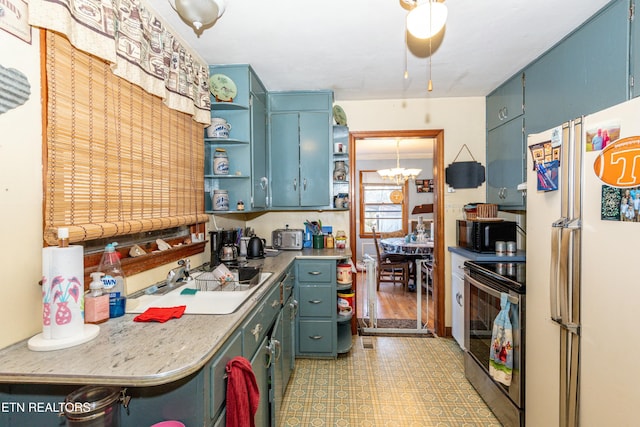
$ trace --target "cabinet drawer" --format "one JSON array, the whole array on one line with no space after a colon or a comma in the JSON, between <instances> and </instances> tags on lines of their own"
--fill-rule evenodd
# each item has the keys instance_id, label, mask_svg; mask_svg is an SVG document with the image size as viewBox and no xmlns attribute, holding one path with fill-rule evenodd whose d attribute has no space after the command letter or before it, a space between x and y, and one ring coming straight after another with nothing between
<instances>
[{"instance_id":1,"label":"cabinet drawer","mask_svg":"<svg viewBox=\"0 0 640 427\"><path fill-rule=\"evenodd\" d=\"M238 330L227 342L224 349L219 354L211 365L209 373L210 393L210 411L211 417L215 417L223 406L226 398L226 380L225 369L228 362L235 357L242 355L242 343L241 334Z\"/></svg>"},{"instance_id":2,"label":"cabinet drawer","mask_svg":"<svg viewBox=\"0 0 640 427\"><path fill-rule=\"evenodd\" d=\"M335 325L332 321L302 320L299 323L298 344L299 353L331 353L333 348L333 330Z\"/></svg>"},{"instance_id":3,"label":"cabinet drawer","mask_svg":"<svg viewBox=\"0 0 640 427\"><path fill-rule=\"evenodd\" d=\"M302 260L297 262L298 272L297 277L299 282L327 283L331 283L334 279L336 275L336 267L334 261L312 261Z\"/></svg>"},{"instance_id":4,"label":"cabinet drawer","mask_svg":"<svg viewBox=\"0 0 640 427\"><path fill-rule=\"evenodd\" d=\"M329 91L320 91L318 92L295 92L269 93L269 106L271 111L299 111L322 110L331 110L333 102L333 93Z\"/></svg>"},{"instance_id":5,"label":"cabinet drawer","mask_svg":"<svg viewBox=\"0 0 640 427\"><path fill-rule=\"evenodd\" d=\"M299 313L300 317L332 317L332 315L337 309L337 297L331 286L301 286L299 289Z\"/></svg>"},{"instance_id":6,"label":"cabinet drawer","mask_svg":"<svg viewBox=\"0 0 640 427\"><path fill-rule=\"evenodd\" d=\"M257 306L253 315L247 320L242 328L243 332L243 356L250 359L254 354L260 342L269 330L274 321L277 314L281 307L280 300L280 290L277 285L269 293L262 303Z\"/></svg>"},{"instance_id":7,"label":"cabinet drawer","mask_svg":"<svg viewBox=\"0 0 640 427\"><path fill-rule=\"evenodd\" d=\"M461 255L451 252L451 271L452 275L455 275L460 277L464 277L464 262L470 259Z\"/></svg>"}]
</instances>

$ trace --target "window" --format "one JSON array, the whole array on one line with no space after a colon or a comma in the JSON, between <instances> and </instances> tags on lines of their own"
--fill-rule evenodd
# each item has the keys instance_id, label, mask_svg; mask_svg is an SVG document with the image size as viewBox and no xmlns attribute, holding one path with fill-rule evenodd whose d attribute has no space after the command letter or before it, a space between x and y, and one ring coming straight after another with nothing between
<instances>
[{"instance_id":1,"label":"window","mask_svg":"<svg viewBox=\"0 0 640 427\"><path fill-rule=\"evenodd\" d=\"M191 115L170 109L164 105L162 99L112 74L108 63L74 48L64 36L47 30L46 54L47 64L46 146L44 164L44 235L47 243L56 244L58 227L69 227L69 242L82 242L191 225L208 221L208 217L204 212L204 170L203 125L194 121Z\"/></svg>"},{"instance_id":2,"label":"window","mask_svg":"<svg viewBox=\"0 0 640 427\"><path fill-rule=\"evenodd\" d=\"M384 182L375 171L360 171L360 237L372 237L372 229L375 228L376 232L380 233L401 232L407 234L407 206L406 197L407 185ZM398 192L403 196L398 199L393 198Z\"/></svg>"}]
</instances>

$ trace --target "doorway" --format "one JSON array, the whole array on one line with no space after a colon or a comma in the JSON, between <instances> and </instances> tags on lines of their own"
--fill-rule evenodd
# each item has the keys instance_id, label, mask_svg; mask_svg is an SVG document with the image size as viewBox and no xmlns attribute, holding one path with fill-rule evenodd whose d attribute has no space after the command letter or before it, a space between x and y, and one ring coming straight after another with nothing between
<instances>
[{"instance_id":1,"label":"doorway","mask_svg":"<svg viewBox=\"0 0 640 427\"><path fill-rule=\"evenodd\" d=\"M443 130L401 130L349 132L349 142L350 164L354 166L349 170L350 178L350 193L355 196L360 190L358 182L359 178L359 169L357 161L358 144L366 144L375 139L385 139L395 141L406 139L430 139L433 143L432 167L433 211L433 235L434 239L432 273L433 283L431 297L433 302L432 311L433 325L429 324L429 329L437 335L445 336L444 305L444 203L444 133ZM350 242L358 242L360 237L360 204L354 200L350 212ZM352 259L359 261L357 244L351 244ZM393 161L396 157L396 151L391 154L387 153L385 159ZM415 185L412 181L410 188L415 189ZM409 206L410 213L414 206ZM415 298L415 294L410 295Z\"/></svg>"}]
</instances>

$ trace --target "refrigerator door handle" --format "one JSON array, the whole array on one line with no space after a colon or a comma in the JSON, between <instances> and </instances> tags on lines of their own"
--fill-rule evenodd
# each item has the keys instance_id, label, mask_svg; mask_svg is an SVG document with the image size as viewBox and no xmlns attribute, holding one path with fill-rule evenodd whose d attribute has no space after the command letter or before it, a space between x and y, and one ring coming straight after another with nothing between
<instances>
[{"instance_id":1,"label":"refrigerator door handle","mask_svg":"<svg viewBox=\"0 0 640 427\"><path fill-rule=\"evenodd\" d=\"M569 246L571 234L571 230L566 228L562 228L560 234L561 237L560 242L559 267L559 271L558 275L559 279L559 311L561 324L566 325L570 318L569 311Z\"/></svg>"},{"instance_id":2,"label":"refrigerator door handle","mask_svg":"<svg viewBox=\"0 0 640 427\"><path fill-rule=\"evenodd\" d=\"M550 313L551 319L555 322L560 322L560 317L558 313L558 300L557 296L558 292L558 272L560 260L559 253L559 247L560 237L562 230L561 226L556 226L555 223L551 231L551 254L550 277Z\"/></svg>"}]
</instances>

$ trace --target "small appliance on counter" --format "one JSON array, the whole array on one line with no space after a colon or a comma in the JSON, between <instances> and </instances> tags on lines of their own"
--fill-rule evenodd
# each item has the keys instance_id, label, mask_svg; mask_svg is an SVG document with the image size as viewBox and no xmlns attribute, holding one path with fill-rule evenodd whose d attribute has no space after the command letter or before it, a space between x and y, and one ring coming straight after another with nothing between
<instances>
[{"instance_id":1,"label":"small appliance on counter","mask_svg":"<svg viewBox=\"0 0 640 427\"><path fill-rule=\"evenodd\" d=\"M289 229L287 224L286 229L279 229L272 231L272 245L274 249L289 250L301 250L303 247L304 234L304 230L300 229Z\"/></svg>"},{"instance_id":2,"label":"small appliance on counter","mask_svg":"<svg viewBox=\"0 0 640 427\"><path fill-rule=\"evenodd\" d=\"M247 256L246 254L247 259L260 259L264 258L264 249L265 239L260 238L254 235L249 239L247 246Z\"/></svg>"},{"instance_id":3,"label":"small appliance on counter","mask_svg":"<svg viewBox=\"0 0 640 427\"><path fill-rule=\"evenodd\" d=\"M510 221L504 221L500 218L492 218L494 219L474 220L457 220L457 246L471 251L483 253L491 253L496 251L496 241L516 241L517 229L516 222Z\"/></svg>"}]
</instances>

